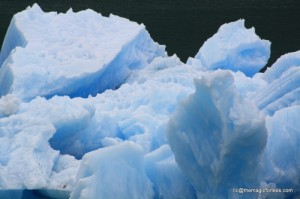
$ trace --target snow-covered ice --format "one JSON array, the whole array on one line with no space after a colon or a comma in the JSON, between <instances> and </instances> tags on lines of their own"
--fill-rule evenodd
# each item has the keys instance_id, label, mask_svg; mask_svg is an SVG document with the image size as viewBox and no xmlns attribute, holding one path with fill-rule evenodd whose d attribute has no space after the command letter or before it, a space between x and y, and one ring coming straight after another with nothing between
<instances>
[{"instance_id":1,"label":"snow-covered ice","mask_svg":"<svg viewBox=\"0 0 300 199\"><path fill-rule=\"evenodd\" d=\"M153 41L144 26L114 15L106 17L89 9L75 13L71 9L67 13L45 12L36 4L13 16L0 52L0 198L24 199L29 198L108 198L183 198L279 198L298 197L300 190L299 148L300 128L297 120L300 116L300 90L299 86L300 62L299 52L285 54L264 73L258 73L266 64L270 55L270 42L259 38L253 29L245 29L243 19L222 25L216 34L206 41L195 56L184 63L175 55L167 55L163 46ZM236 188L258 189L267 187L279 189L292 188L294 193L254 193L241 195L232 191Z\"/></svg>"}]
</instances>

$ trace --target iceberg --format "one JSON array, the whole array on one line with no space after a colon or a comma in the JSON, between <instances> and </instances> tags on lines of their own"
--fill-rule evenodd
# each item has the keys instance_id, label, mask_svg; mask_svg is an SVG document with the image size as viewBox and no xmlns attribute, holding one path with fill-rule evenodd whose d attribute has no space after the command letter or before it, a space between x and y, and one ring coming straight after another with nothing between
<instances>
[{"instance_id":1,"label":"iceberg","mask_svg":"<svg viewBox=\"0 0 300 199\"><path fill-rule=\"evenodd\" d=\"M297 120L300 116L299 51L281 56L264 74L258 72L267 62L270 55L270 42L256 35L254 29L245 29L243 19L222 25L216 34L205 42L195 57L184 63L175 55L169 56L163 46L153 41L145 27L127 19L112 15L105 17L91 10L82 11L75 13L70 9L67 13L45 12L36 4L13 16L3 43L0 55L0 199L17 199L52 198L60 199L76 198L150 198L183 198L291 198L300 197L299 128ZM256 190L290 190L279 193L261 193ZM241 194L239 188L253 191Z\"/></svg>"},{"instance_id":2,"label":"iceberg","mask_svg":"<svg viewBox=\"0 0 300 199\"><path fill-rule=\"evenodd\" d=\"M82 11L74 14L71 9L65 14L52 12L48 13L44 13L36 3L35 5L15 15L12 20L2 46L0 65L2 65L0 73L1 80L0 95L4 95L8 93L13 93L24 100L31 100L37 96L41 96L49 98L55 95L67 95L73 97L86 97L90 95L94 95L107 89L113 89L119 87L130 75L132 70L142 68L155 57L165 55L164 47L159 45L152 40L144 25L139 25L126 19L112 15L108 17L104 17L97 13L91 10Z\"/></svg>"}]
</instances>

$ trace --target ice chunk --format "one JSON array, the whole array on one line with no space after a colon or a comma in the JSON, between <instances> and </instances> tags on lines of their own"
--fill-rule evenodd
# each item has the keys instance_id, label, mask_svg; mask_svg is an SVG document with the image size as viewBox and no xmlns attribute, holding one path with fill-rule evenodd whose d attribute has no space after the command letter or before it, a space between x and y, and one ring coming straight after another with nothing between
<instances>
[{"instance_id":1,"label":"ice chunk","mask_svg":"<svg viewBox=\"0 0 300 199\"><path fill-rule=\"evenodd\" d=\"M201 198L227 198L228 194L232 193L232 188L237 187L255 187L259 186L259 182L257 174L259 167L260 156L266 144L267 134L263 117L253 103L241 97L234 85L234 79L232 73L224 71L216 71L204 76L200 79L195 79L196 92L192 95L180 105L174 115L170 120L167 135L168 142L175 155L176 161L185 174L189 177L197 192L197 196Z\"/></svg>"},{"instance_id":2,"label":"ice chunk","mask_svg":"<svg viewBox=\"0 0 300 199\"><path fill-rule=\"evenodd\" d=\"M267 146L265 152L265 157L266 161L265 170L263 170L263 173L265 181L275 183L277 187L282 188L294 188L296 192L296 190L300 190L300 153L299 155L300 147L300 124L298 120L300 116L300 106L292 106L278 111L271 117L267 117L266 121L266 125L269 134Z\"/></svg>"},{"instance_id":3,"label":"ice chunk","mask_svg":"<svg viewBox=\"0 0 300 199\"><path fill-rule=\"evenodd\" d=\"M270 56L270 42L266 40L261 40L255 33L254 28L250 29L246 29L244 26L244 20L238 20L238 21L225 24L221 26L216 34L212 37L207 40L200 49L195 58L200 60L199 65L209 70L224 69L228 69L234 71L240 71L251 77L266 65L268 60ZM192 59L187 63L193 63L197 65Z\"/></svg>"},{"instance_id":4,"label":"ice chunk","mask_svg":"<svg viewBox=\"0 0 300 199\"><path fill-rule=\"evenodd\" d=\"M112 15L108 17L104 17L97 13L91 10L87 10L76 13L70 11L65 14L58 14L53 12L44 13L36 3L33 7L19 13L15 15L8 30L2 49L1 59L3 63L0 72L1 81L0 94L14 93L24 100L30 100L37 96L44 96L49 98L55 95L68 95L72 97L94 95L107 89L113 89L119 87L130 74L132 69L142 68L149 63L156 57L165 55L164 47L160 46L153 41L143 25L139 25L126 19Z\"/></svg>"},{"instance_id":5,"label":"ice chunk","mask_svg":"<svg viewBox=\"0 0 300 199\"><path fill-rule=\"evenodd\" d=\"M89 153L84 156L77 176L77 182L71 194L71 199L75 199L79 198L83 199L98 198L111 198L128 199L153 198L153 193L151 181L147 177L143 165L143 151L141 147L135 144L128 142L117 145L104 148Z\"/></svg>"},{"instance_id":6,"label":"ice chunk","mask_svg":"<svg viewBox=\"0 0 300 199\"><path fill-rule=\"evenodd\" d=\"M168 145L164 145L145 156L145 166L146 172L149 177L154 185L155 196L153 197L156 199L164 198L165 199L171 199L175 198L179 199L196 198L196 194L194 189L191 185L187 178L182 172L175 161L173 153Z\"/></svg>"}]
</instances>

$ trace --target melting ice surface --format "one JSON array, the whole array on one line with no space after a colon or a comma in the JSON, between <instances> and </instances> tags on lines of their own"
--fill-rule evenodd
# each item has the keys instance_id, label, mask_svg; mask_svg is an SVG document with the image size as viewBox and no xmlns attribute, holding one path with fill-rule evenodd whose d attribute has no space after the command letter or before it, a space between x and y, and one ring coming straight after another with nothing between
<instances>
[{"instance_id":1,"label":"melting ice surface","mask_svg":"<svg viewBox=\"0 0 300 199\"><path fill-rule=\"evenodd\" d=\"M162 46L153 41L144 26L117 16L104 17L90 9L76 13L70 10L66 13L44 13L37 4L13 16L2 47L0 57L0 198L8 199L41 198L87 198L125 199L132 198L219 198L292 198L300 194L300 128L298 120L300 116L300 52L284 55L263 74L258 72L268 61L270 54L270 42L259 38L253 29L245 29L243 19L222 25L216 34L205 42L195 57L190 57L187 63L183 63L174 55L169 57ZM232 192L238 188L245 188L253 192L243 194ZM252 190L267 189L272 192L259 193ZM294 189L289 193L282 193L283 189Z\"/></svg>"}]
</instances>

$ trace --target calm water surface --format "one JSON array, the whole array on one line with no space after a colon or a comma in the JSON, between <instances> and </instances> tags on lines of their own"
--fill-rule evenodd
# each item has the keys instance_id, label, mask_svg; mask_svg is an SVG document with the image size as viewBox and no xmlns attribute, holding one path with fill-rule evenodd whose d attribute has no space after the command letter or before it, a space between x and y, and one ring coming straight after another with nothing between
<instances>
[{"instance_id":1,"label":"calm water surface","mask_svg":"<svg viewBox=\"0 0 300 199\"><path fill-rule=\"evenodd\" d=\"M242 18L246 19L246 26L250 27L254 26L258 35L264 39L269 39L272 43L272 52L269 65L275 61L282 54L293 51L300 50L300 0L284 0L286 1L273 0L196 0L185 1L183 0L116 0L74 0L54 1L46 0L40 1L0 0L0 42L1 44L10 21L13 14L22 10L36 2L41 6L44 11L51 11L66 12L71 6L75 12L89 7L106 16L111 13L145 24L153 39L161 44L165 44L170 55L175 53L184 61L190 56L194 56L204 41L214 34L222 24Z\"/></svg>"}]
</instances>

